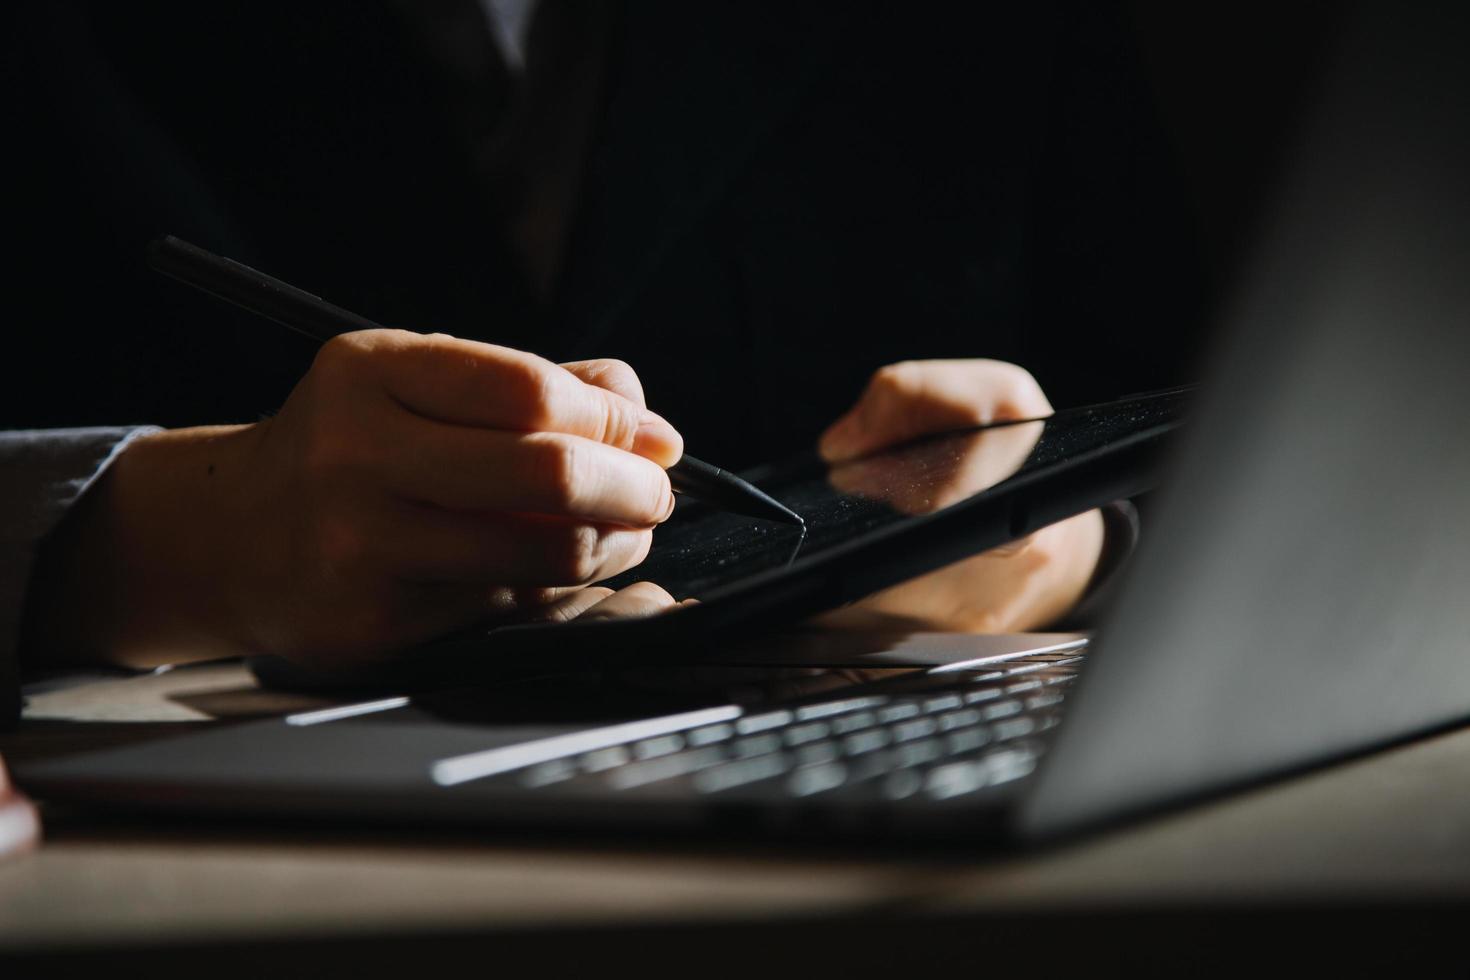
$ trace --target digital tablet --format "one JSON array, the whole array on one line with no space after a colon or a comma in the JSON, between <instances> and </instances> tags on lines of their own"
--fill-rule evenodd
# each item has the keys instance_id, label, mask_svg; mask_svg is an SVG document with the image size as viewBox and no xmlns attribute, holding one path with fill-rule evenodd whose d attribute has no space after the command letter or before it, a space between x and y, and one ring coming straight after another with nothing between
<instances>
[{"instance_id":1,"label":"digital tablet","mask_svg":"<svg viewBox=\"0 0 1470 980\"><path fill-rule=\"evenodd\" d=\"M707 656L728 640L764 628L794 624L1015 539L1063 518L1148 490L1156 482L1160 451L1183 418L1188 389L1175 389L1059 412L1045 419L1006 423L927 438L831 468L812 452L742 474L806 519L805 529L722 512L682 498L673 517L656 530L650 556L637 568L602 583L617 588L639 581L654 581L677 598L700 601L643 619L505 625L468 630L425 645L405 660L420 681L439 675L462 685L478 677L637 662L686 661Z\"/></svg>"}]
</instances>

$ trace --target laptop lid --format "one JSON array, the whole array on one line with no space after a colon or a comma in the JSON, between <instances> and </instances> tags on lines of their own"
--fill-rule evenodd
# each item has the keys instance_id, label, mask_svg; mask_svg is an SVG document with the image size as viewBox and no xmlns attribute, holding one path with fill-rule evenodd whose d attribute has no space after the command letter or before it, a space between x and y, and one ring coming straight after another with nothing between
<instances>
[{"instance_id":1,"label":"laptop lid","mask_svg":"<svg viewBox=\"0 0 1470 980\"><path fill-rule=\"evenodd\" d=\"M1470 717L1470 161L1470 63L1464 58L1464 17L1451 5L1408 7L1379 4L1348 17L1250 276L1231 316L1230 335L1161 505L1060 731L1021 809L1021 829L1033 835L1062 831L1377 746Z\"/></svg>"}]
</instances>

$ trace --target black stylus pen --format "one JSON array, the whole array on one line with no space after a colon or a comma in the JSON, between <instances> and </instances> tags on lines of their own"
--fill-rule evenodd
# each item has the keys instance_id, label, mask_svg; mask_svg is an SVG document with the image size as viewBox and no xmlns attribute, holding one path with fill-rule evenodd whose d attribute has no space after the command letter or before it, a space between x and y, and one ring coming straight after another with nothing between
<instances>
[{"instance_id":1,"label":"black stylus pen","mask_svg":"<svg viewBox=\"0 0 1470 980\"><path fill-rule=\"evenodd\" d=\"M381 328L379 324L333 305L316 296L229 259L221 257L170 235L148 245L147 263L157 271L321 342L350 331ZM805 523L800 516L739 476L686 455L667 470L673 489L723 510L799 526Z\"/></svg>"}]
</instances>

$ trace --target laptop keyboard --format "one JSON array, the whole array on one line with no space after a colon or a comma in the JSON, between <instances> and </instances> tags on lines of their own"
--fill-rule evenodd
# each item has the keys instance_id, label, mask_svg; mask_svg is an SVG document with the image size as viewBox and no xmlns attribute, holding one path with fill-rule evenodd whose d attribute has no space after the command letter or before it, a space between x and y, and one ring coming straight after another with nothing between
<instances>
[{"instance_id":1,"label":"laptop keyboard","mask_svg":"<svg viewBox=\"0 0 1470 980\"><path fill-rule=\"evenodd\" d=\"M1045 744L1043 734L1057 723L1060 708L1082 658L1075 652L1008 659L977 670L915 674L849 689L840 696L746 713L735 705L625 724L442 760L434 766L434 779L445 786L482 781L548 791L631 794L809 798L859 795L866 798L950 800L1011 783L1033 771Z\"/></svg>"}]
</instances>

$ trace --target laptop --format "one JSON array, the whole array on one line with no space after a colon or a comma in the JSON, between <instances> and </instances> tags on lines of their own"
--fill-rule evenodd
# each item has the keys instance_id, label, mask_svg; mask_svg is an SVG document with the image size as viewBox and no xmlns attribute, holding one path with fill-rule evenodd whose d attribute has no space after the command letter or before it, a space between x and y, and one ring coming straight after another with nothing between
<instances>
[{"instance_id":1,"label":"laptop","mask_svg":"<svg viewBox=\"0 0 1470 980\"><path fill-rule=\"evenodd\" d=\"M526 680L488 689L395 696L27 766L17 776L38 797L126 807L456 825L760 831L881 837L1046 839L1371 750L1470 719L1470 457L1463 433L1470 414L1470 155L1467 68L1450 29L1426 11L1360 9L1343 32L1272 219L1226 321L1226 336L1119 595L1093 640L1058 641L803 696L665 706L598 685Z\"/></svg>"}]
</instances>

